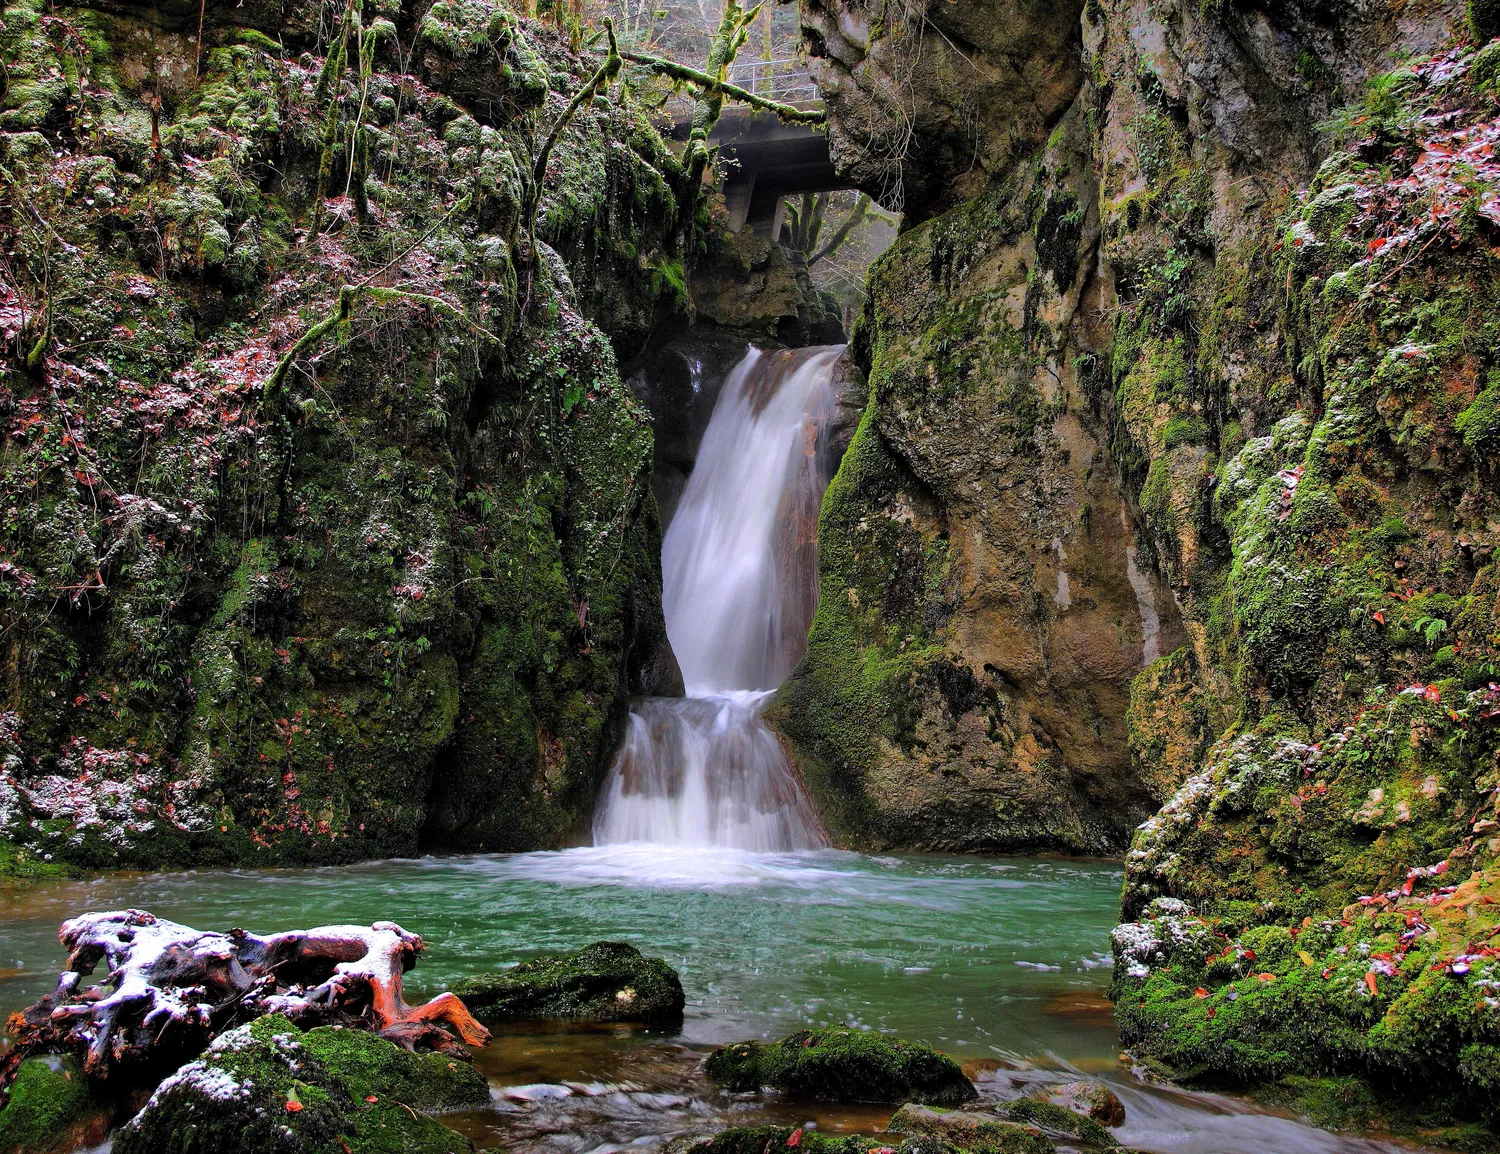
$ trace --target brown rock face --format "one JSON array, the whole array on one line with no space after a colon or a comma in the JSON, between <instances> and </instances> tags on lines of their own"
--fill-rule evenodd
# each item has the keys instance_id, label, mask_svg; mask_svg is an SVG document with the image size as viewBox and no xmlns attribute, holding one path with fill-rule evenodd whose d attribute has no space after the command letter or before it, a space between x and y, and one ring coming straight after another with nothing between
<instances>
[{"instance_id":1,"label":"brown rock face","mask_svg":"<svg viewBox=\"0 0 1500 1154\"><path fill-rule=\"evenodd\" d=\"M1095 333L1099 289L1089 259L1098 233L1080 111L1073 112L1048 148L979 198L907 233L878 268L854 352L871 380L871 403L823 509L821 602L806 661L784 689L775 717L803 754L811 782L848 838L881 844L969 850L1047 847L1098 853L1124 842L1130 828L1153 809L1152 790L1132 772L1124 721L1131 680L1141 666L1183 641L1170 593L1137 554L1133 515L1116 469L1092 419L1079 361Z\"/></svg>"},{"instance_id":2,"label":"brown rock face","mask_svg":"<svg viewBox=\"0 0 1500 1154\"><path fill-rule=\"evenodd\" d=\"M871 405L823 508L821 601L807 656L771 714L797 752L834 828L853 842L955 849L1119 849L1137 823L1170 798L1232 722L1266 715L1289 690L1292 667L1316 662L1322 639L1283 643L1309 616L1268 596L1238 569L1260 548L1221 480L1244 446L1323 406L1308 340L1278 308L1293 280L1278 264L1278 220L1328 155L1323 124L1405 51L1431 52L1455 27L1456 4L1349 9L1313 4L1092 3L1082 8L945 3L928 11L925 31L836 0L807 0L803 23L828 102L835 160L857 184L905 200L911 227L877 268L853 355L871 379Z\"/></svg>"},{"instance_id":3,"label":"brown rock face","mask_svg":"<svg viewBox=\"0 0 1500 1154\"><path fill-rule=\"evenodd\" d=\"M982 192L987 183L1037 148L1071 104L1083 81L1079 54L1081 2L1030 0L998 5L977 0L908 0L878 9L847 0L806 0L802 7L804 33L813 61L813 73L828 106L830 146L836 165L856 183L886 204L921 220Z\"/></svg>"}]
</instances>

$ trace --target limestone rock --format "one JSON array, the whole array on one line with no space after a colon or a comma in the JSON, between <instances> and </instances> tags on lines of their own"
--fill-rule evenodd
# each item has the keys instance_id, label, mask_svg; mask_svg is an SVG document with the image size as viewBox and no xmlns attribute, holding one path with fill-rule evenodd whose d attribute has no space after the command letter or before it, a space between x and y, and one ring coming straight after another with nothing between
<instances>
[{"instance_id":1,"label":"limestone rock","mask_svg":"<svg viewBox=\"0 0 1500 1154\"><path fill-rule=\"evenodd\" d=\"M978 194L991 178L1005 176L1015 158L1039 147L1075 98L1083 79L1079 53L1081 1L1024 0L999 6L979 0L917 0L877 10L849 0L810 0L802 6L803 31L812 59L812 72L828 108L830 147L836 167L883 203L919 222Z\"/></svg>"},{"instance_id":2,"label":"limestone rock","mask_svg":"<svg viewBox=\"0 0 1500 1154\"><path fill-rule=\"evenodd\" d=\"M924 1135L939 1138L945 1144L959 1151L980 1150L997 1154L1050 1154L1056 1148L1035 1126L998 1119L993 1113L964 1110L943 1110L909 1103L900 1109L887 1126L894 1133Z\"/></svg>"},{"instance_id":3,"label":"limestone rock","mask_svg":"<svg viewBox=\"0 0 1500 1154\"><path fill-rule=\"evenodd\" d=\"M766 715L789 741L830 827L850 844L957 851L1059 850L1098 854L1120 849L1176 780L1146 782L1131 761L1125 720L1132 680L1142 667L1186 641L1171 591L1151 568L1109 438L1095 421L1092 347L1106 335L1095 326L1104 288L1092 274L1098 222L1082 108L1074 108L1051 144L978 199L904 233L872 273L871 297L851 352L870 382L869 407L824 501L819 542L821 593L806 656Z\"/></svg>"}]
</instances>

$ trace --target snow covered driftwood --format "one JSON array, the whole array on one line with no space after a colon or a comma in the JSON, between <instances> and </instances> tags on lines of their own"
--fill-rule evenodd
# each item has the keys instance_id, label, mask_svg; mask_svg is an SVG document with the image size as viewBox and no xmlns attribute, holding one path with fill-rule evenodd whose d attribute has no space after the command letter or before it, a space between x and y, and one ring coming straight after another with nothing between
<instances>
[{"instance_id":1,"label":"snow covered driftwood","mask_svg":"<svg viewBox=\"0 0 1500 1154\"><path fill-rule=\"evenodd\" d=\"M369 926L335 925L259 936L237 928L225 933L201 931L134 909L86 914L63 923L58 937L70 956L56 989L31 1007L11 1016L7 1028L17 1044L0 1060L0 1089L6 1087L23 1058L39 1052L81 1053L86 1074L103 1080L126 1068L150 1078L196 1055L220 1032L267 1013L282 1013L303 1028L336 1023L368 1029L411 1049L423 1047L466 1059L463 1043L483 1046L490 1036L455 995L445 993L418 1007L408 1006L402 995L402 975L414 966L423 940L390 921ZM107 968L101 986L83 983L102 960Z\"/></svg>"}]
</instances>

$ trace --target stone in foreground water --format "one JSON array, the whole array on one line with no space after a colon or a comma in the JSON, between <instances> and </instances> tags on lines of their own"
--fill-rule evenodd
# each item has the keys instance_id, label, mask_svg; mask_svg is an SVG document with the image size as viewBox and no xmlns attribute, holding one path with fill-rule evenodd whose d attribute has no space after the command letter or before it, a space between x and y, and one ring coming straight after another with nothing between
<instances>
[{"instance_id":1,"label":"stone in foreground water","mask_svg":"<svg viewBox=\"0 0 1500 1154\"><path fill-rule=\"evenodd\" d=\"M818 1100L855 1103L916 1101L939 1105L955 1105L975 1098L976 1090L954 1060L929 1046L842 1026L817 1031L801 1030L769 1046L751 1041L720 1048L708 1058L706 1075L726 1090L741 1092L770 1087L795 1095Z\"/></svg>"},{"instance_id":2,"label":"stone in foreground water","mask_svg":"<svg viewBox=\"0 0 1500 1154\"><path fill-rule=\"evenodd\" d=\"M452 991L476 1012L490 1019L513 1020L558 1019L647 1022L680 1019L686 1001L678 974L663 959L646 957L629 944L604 941L593 944L576 953L537 958L510 969L465 979L455 984Z\"/></svg>"}]
</instances>

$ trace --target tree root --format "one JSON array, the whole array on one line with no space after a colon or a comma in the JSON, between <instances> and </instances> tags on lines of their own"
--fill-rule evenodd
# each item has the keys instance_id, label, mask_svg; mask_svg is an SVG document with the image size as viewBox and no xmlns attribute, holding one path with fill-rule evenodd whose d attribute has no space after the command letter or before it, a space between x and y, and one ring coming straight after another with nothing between
<instances>
[{"instance_id":1,"label":"tree root","mask_svg":"<svg viewBox=\"0 0 1500 1154\"><path fill-rule=\"evenodd\" d=\"M424 947L421 938L388 921L369 926L333 925L260 937L238 928L224 933L199 931L139 910L87 914L64 923L58 936L70 955L56 989L6 1023L16 1045L0 1059L0 1089L8 1086L22 1060L36 1053L81 1053L86 1075L101 1079L157 1076L196 1056L219 1033L267 1013L282 1013L303 1028L334 1024L369 1029L409 1049L422 1047L467 1060L465 1045L485 1046L490 1034L450 992L414 1008L403 1000L402 979ZM107 989L81 981L104 961Z\"/></svg>"}]
</instances>

